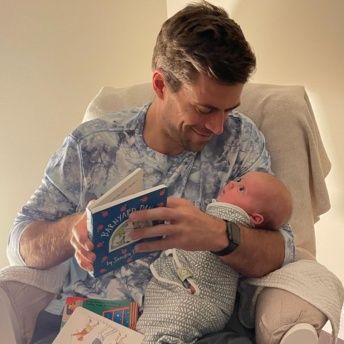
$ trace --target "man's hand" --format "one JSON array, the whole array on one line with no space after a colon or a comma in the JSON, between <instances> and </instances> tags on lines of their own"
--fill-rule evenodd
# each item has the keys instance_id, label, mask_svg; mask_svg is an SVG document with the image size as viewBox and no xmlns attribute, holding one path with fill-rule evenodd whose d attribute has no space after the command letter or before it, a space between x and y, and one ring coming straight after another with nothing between
<instances>
[{"instance_id":1,"label":"man's hand","mask_svg":"<svg viewBox=\"0 0 344 344\"><path fill-rule=\"evenodd\" d=\"M95 255L92 251L94 248L94 246L88 235L87 224L86 218L87 218L86 212L84 212L78 221L74 225L72 229L72 234L70 242L73 247L75 251L74 255L80 267L87 271L93 271L93 263L95 259Z\"/></svg>"},{"instance_id":2,"label":"man's hand","mask_svg":"<svg viewBox=\"0 0 344 344\"><path fill-rule=\"evenodd\" d=\"M132 221L143 221L162 220L168 223L145 228L133 230L130 234L131 239L137 239L163 236L155 240L137 244L135 249L140 252L147 251L163 250L171 248L176 248L193 251L203 250L206 251L219 251L228 246L228 238L226 232L226 226L223 220L213 217L204 213L187 201L179 198L168 197L167 207L150 209L132 213L129 218ZM230 265L233 269L246 276L251 277L260 277L278 268L282 265L284 256L284 240L279 231L259 230L253 230L240 225L241 234L240 245L233 253L220 258L224 263Z\"/></svg>"},{"instance_id":3,"label":"man's hand","mask_svg":"<svg viewBox=\"0 0 344 344\"><path fill-rule=\"evenodd\" d=\"M136 245L135 250L140 252L145 251L150 251L163 250L171 248L176 248L193 251L217 251L222 249L228 245L228 240L225 231L225 225L224 221L206 214L197 208L190 202L180 198L173 197L169 197L167 201L167 206L163 207L139 211L131 214L129 218L132 222L139 221L145 221L160 220L165 221L165 224L161 224L145 228L133 230L130 234L131 239L138 239L163 236L156 240L143 243Z\"/></svg>"}]
</instances>

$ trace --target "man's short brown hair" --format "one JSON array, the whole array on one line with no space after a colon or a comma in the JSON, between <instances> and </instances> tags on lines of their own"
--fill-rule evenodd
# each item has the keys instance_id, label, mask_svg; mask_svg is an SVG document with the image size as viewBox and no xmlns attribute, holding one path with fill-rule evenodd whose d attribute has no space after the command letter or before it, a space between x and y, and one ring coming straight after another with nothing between
<instances>
[{"instance_id":1,"label":"man's short brown hair","mask_svg":"<svg viewBox=\"0 0 344 344\"><path fill-rule=\"evenodd\" d=\"M164 74L166 81L173 91L178 91L183 82L194 83L200 72L225 84L245 83L254 69L256 62L255 57L238 24L233 21L224 10L205 1L200 3L190 4L163 23L157 39L153 54L152 69L160 69Z\"/></svg>"}]
</instances>

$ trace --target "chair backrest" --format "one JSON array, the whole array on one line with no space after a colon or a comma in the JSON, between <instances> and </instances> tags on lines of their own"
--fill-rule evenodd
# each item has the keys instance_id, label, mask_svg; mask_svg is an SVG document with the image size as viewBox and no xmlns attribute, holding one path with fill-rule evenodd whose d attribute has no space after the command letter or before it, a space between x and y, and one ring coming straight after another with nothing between
<instances>
[{"instance_id":1,"label":"chair backrest","mask_svg":"<svg viewBox=\"0 0 344 344\"><path fill-rule=\"evenodd\" d=\"M273 171L287 185L293 196L293 214L290 222L294 229L297 258L314 258L316 254L314 224L321 214L329 210L330 204L325 179L330 169L330 163L323 145L312 109L304 87L300 86L283 86L248 83L244 88L239 111L251 118L265 135L267 146L271 154ZM140 106L152 100L154 95L150 82L126 88L103 87L88 106L83 121L89 120L111 112L119 111L129 107Z\"/></svg>"}]
</instances>

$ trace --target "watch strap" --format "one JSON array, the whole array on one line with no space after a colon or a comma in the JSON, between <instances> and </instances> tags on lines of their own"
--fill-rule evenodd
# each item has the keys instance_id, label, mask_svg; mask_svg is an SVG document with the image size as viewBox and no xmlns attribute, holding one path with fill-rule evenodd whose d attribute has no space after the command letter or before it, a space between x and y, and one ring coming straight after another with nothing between
<instances>
[{"instance_id":1,"label":"watch strap","mask_svg":"<svg viewBox=\"0 0 344 344\"><path fill-rule=\"evenodd\" d=\"M239 246L240 242L240 228L236 223L229 221L224 220L226 224L226 232L228 239L229 242L228 246L223 249L219 251L210 251L214 254L218 256L223 256L227 255L231 253Z\"/></svg>"}]
</instances>

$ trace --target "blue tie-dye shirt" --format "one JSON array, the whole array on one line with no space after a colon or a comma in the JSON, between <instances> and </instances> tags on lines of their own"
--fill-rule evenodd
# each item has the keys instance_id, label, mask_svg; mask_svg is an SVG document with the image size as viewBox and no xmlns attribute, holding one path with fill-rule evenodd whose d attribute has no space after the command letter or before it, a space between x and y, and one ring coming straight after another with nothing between
<instances>
[{"instance_id":1,"label":"blue tie-dye shirt","mask_svg":"<svg viewBox=\"0 0 344 344\"><path fill-rule=\"evenodd\" d=\"M52 221L73 213L83 211L90 200L97 198L135 169L141 167L144 171L144 183L146 188L163 183L167 185L170 195L186 198L203 210L216 197L220 190L229 180L240 176L251 170L261 170L270 172L270 157L266 149L264 137L251 120L234 110L228 118L222 134L213 138L201 152L184 152L175 156L164 155L149 148L145 143L143 137L143 129L148 105L141 108L136 108L118 113L112 113L82 124L66 138L61 148L53 155L48 164L41 184L17 217L10 236L8 255L11 262L18 265L25 265L19 251L19 242L21 234L30 222L41 219ZM111 282L112 288L121 289L119 281L111 281L113 274L97 279L91 277L77 265L73 257L71 263L70 278L65 282L64 290L67 294L72 291L93 296L108 297L107 287ZM149 264L153 256L121 269L116 278L125 282L122 291L124 296L129 296L138 301L145 285L142 281L150 279ZM280 228L285 240L285 264L294 260L294 243L291 229L288 225ZM130 279L134 274L138 279Z\"/></svg>"}]
</instances>

